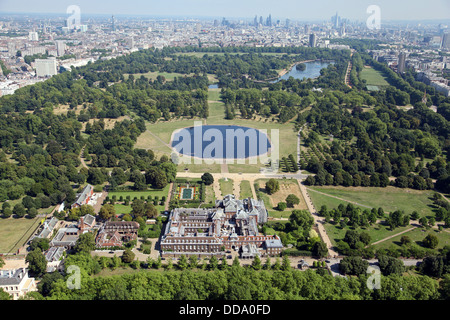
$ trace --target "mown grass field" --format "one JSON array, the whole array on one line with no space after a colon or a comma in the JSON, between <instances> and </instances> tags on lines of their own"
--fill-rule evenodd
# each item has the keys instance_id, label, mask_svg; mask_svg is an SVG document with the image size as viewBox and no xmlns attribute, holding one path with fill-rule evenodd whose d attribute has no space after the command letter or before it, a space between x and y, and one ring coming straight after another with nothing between
<instances>
[{"instance_id":1,"label":"mown grass field","mask_svg":"<svg viewBox=\"0 0 450 320\"><path fill-rule=\"evenodd\" d=\"M246 180L242 180L240 184L240 199L248 198L249 197L253 197L252 193L251 188L250 182Z\"/></svg>"},{"instance_id":2,"label":"mown grass field","mask_svg":"<svg viewBox=\"0 0 450 320\"><path fill-rule=\"evenodd\" d=\"M153 201L157 195L158 199L158 205L155 206L158 211L160 212L164 210L165 206L159 204L163 196L165 196L168 202L170 185L168 184L165 188L161 189L150 189L146 191L117 191L109 192L108 195L109 199L112 199L113 196L116 196L116 202L118 202L121 195L125 201L127 196L131 197L130 198L130 204L127 206L120 203L116 203L114 205L117 215L129 213L131 212L131 203L135 197L140 200L142 195L145 201L147 201L148 196L151 196Z\"/></svg>"},{"instance_id":3,"label":"mown grass field","mask_svg":"<svg viewBox=\"0 0 450 320\"><path fill-rule=\"evenodd\" d=\"M423 190L405 189L389 186L385 188L371 187L343 187L327 186L317 187L316 186L307 188L319 191L323 193L366 206L377 208L382 207L387 212L391 212L397 210L403 210L410 215L414 210L418 212L420 216L433 216L433 202L431 198L433 191L427 190ZM341 203L347 206L348 202L329 197L310 191L309 194L317 210L324 204L330 209L337 207ZM363 210L367 207L360 206Z\"/></svg>"},{"instance_id":4,"label":"mown grass field","mask_svg":"<svg viewBox=\"0 0 450 320\"><path fill-rule=\"evenodd\" d=\"M371 238L371 243L384 239L387 237L391 236L408 229L412 226L401 227L394 229L396 230L391 231L388 226L380 224L374 224L366 228L357 228L349 227L341 228L340 226L333 223L325 223L324 227L333 245L335 245L344 238L345 234L348 230L356 230L359 232L365 232L369 234Z\"/></svg>"},{"instance_id":5,"label":"mown grass field","mask_svg":"<svg viewBox=\"0 0 450 320\"><path fill-rule=\"evenodd\" d=\"M229 179L226 182L225 179L219 179L220 191L221 189L222 196L225 196L229 194L233 194L233 180Z\"/></svg>"},{"instance_id":6,"label":"mown grass field","mask_svg":"<svg viewBox=\"0 0 450 320\"><path fill-rule=\"evenodd\" d=\"M444 230L439 232L437 229L428 229L428 230L419 227L407 232L387 240L373 246L377 249L382 249L380 248L386 249L392 247L396 248L400 248L400 240L402 236L407 236L411 239L413 244L423 247L422 242L425 237L429 234L433 234L437 237L439 242L437 248L440 249L447 245L450 245L450 233Z\"/></svg>"},{"instance_id":7,"label":"mown grass field","mask_svg":"<svg viewBox=\"0 0 450 320\"><path fill-rule=\"evenodd\" d=\"M389 83L387 82L385 77L378 71L370 67L364 67L360 74L361 79L365 80L368 82L365 84L370 85L382 87L385 86L389 86Z\"/></svg>"},{"instance_id":8,"label":"mown grass field","mask_svg":"<svg viewBox=\"0 0 450 320\"><path fill-rule=\"evenodd\" d=\"M44 218L40 217L37 217L33 219L21 218L15 218L11 217L6 219L0 219L0 253L12 253L18 250L32 234L36 229L39 225L39 222Z\"/></svg>"}]
</instances>

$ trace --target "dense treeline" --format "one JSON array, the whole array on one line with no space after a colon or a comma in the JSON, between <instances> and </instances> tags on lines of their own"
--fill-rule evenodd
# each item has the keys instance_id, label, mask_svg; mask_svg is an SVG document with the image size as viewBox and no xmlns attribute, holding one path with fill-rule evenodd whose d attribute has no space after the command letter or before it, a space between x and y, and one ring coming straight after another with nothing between
<instances>
[{"instance_id":1,"label":"dense treeline","mask_svg":"<svg viewBox=\"0 0 450 320\"><path fill-rule=\"evenodd\" d=\"M223 268L216 260L215 265L208 264L210 271L170 271L174 266L168 263L166 272L142 272L109 277L92 277L88 275L100 272L106 260L101 258L96 260L80 254L76 259L68 259L67 266L74 263L81 267L81 289L73 290L67 288L66 280L62 275L47 276L40 287L40 294L33 294L33 298L41 298L63 300L179 300L280 300L303 299L310 300L345 299L360 300L397 300L401 299L418 300L431 300L445 298L445 291L440 291L437 281L425 276L414 276L404 277L394 274L387 276L381 275L381 290L372 290L367 287L368 275L363 274L358 277L344 278L319 273L313 270L302 271L294 270L278 265L279 270L258 270L242 267L237 264ZM116 266L121 264L120 258L116 258ZM190 260L185 263L187 267Z\"/></svg>"}]
</instances>

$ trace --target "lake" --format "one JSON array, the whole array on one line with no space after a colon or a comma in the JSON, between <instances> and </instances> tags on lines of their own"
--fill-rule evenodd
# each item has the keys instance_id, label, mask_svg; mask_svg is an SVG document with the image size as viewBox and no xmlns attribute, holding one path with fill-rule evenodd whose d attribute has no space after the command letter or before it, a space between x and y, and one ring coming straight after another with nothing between
<instances>
[{"instance_id":1,"label":"lake","mask_svg":"<svg viewBox=\"0 0 450 320\"><path fill-rule=\"evenodd\" d=\"M271 146L269 139L266 134L257 129L233 125L203 125L199 126L191 127L181 129L173 133L170 145L180 154L205 159L243 159L267 154Z\"/></svg>"},{"instance_id":2,"label":"lake","mask_svg":"<svg viewBox=\"0 0 450 320\"><path fill-rule=\"evenodd\" d=\"M271 82L271 83L275 83L281 80L288 80L291 76L295 79L309 79L307 78L313 79L319 77L321 69L328 67L328 65L335 63L333 62L312 61L310 62L306 62L304 63L306 67L304 71L298 71L295 66L287 73L282 76L276 80Z\"/></svg>"}]
</instances>

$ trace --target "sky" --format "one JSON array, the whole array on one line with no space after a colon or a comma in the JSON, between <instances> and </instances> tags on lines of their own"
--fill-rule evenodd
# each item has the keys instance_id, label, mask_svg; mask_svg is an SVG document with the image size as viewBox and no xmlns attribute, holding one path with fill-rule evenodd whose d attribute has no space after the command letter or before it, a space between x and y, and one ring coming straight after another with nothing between
<instances>
[{"instance_id":1,"label":"sky","mask_svg":"<svg viewBox=\"0 0 450 320\"><path fill-rule=\"evenodd\" d=\"M370 15L366 9L371 5L378 5L381 11L381 20L427 20L450 19L450 0L312 0L204 0L168 0L164 1L158 0L0 0L0 12L45 13L59 13L63 16L67 15L66 10L69 5L79 5L82 14L113 14L117 15L124 14L131 15L136 14L154 16L199 17L252 18L256 15L265 17L271 14L274 20L289 18L293 20L327 20L338 12L339 16L353 20L366 21Z\"/></svg>"}]
</instances>

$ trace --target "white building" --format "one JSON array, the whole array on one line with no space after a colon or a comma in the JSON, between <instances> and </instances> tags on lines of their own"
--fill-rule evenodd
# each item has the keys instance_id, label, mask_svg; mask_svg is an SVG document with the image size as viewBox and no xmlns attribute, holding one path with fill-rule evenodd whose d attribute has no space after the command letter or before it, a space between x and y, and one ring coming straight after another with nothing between
<instances>
[{"instance_id":1,"label":"white building","mask_svg":"<svg viewBox=\"0 0 450 320\"><path fill-rule=\"evenodd\" d=\"M63 56L65 55L66 45L64 41L60 40L58 40L57 42L56 40L57 54L59 56Z\"/></svg>"},{"instance_id":2,"label":"white building","mask_svg":"<svg viewBox=\"0 0 450 320\"><path fill-rule=\"evenodd\" d=\"M37 32L29 32L28 39L30 41L39 41L39 37Z\"/></svg>"},{"instance_id":3,"label":"white building","mask_svg":"<svg viewBox=\"0 0 450 320\"><path fill-rule=\"evenodd\" d=\"M35 291L37 290L35 279L28 277L28 271L25 267L13 270L0 270L0 287L6 292L12 296L15 301L20 297L24 295L28 292Z\"/></svg>"},{"instance_id":4,"label":"white building","mask_svg":"<svg viewBox=\"0 0 450 320\"><path fill-rule=\"evenodd\" d=\"M36 74L39 78L40 77L52 76L57 74L57 65L56 58L49 58L47 59L36 59L35 62Z\"/></svg>"}]
</instances>

